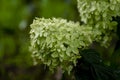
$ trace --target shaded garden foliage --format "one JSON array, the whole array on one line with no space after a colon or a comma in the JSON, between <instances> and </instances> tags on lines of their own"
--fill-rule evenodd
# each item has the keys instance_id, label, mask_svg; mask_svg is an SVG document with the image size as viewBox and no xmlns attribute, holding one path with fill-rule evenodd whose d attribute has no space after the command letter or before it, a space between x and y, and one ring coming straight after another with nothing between
<instances>
[{"instance_id":1,"label":"shaded garden foliage","mask_svg":"<svg viewBox=\"0 0 120 80\"><path fill-rule=\"evenodd\" d=\"M76 67L75 68L75 72L76 80L119 80L119 73L115 72L118 70L116 69L114 69L113 66L109 66L103 63L104 62L100 56L99 53L98 54L95 50L91 49L88 49L90 50L86 50L82 51L82 57L83 55L82 59L78 60L78 63Z\"/></svg>"}]
</instances>

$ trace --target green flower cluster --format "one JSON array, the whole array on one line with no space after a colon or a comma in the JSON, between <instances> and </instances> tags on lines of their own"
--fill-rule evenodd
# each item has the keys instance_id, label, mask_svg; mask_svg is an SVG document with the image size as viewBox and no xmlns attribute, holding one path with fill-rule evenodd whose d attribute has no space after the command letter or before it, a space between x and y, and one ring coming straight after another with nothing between
<instances>
[{"instance_id":1,"label":"green flower cluster","mask_svg":"<svg viewBox=\"0 0 120 80\"><path fill-rule=\"evenodd\" d=\"M118 16L120 16L120 0L77 0L78 2L78 10L80 14L81 20L83 23L84 21L84 24L88 25L94 28L93 31L95 34L98 33L100 33L96 35L96 41L100 42L102 46L106 46L105 47L109 46L109 41L110 43L113 33L114 31L115 33L117 23L114 21L112 21L112 18Z\"/></svg>"},{"instance_id":2,"label":"green flower cluster","mask_svg":"<svg viewBox=\"0 0 120 80\"><path fill-rule=\"evenodd\" d=\"M78 9L80 13L81 21L85 24L81 25L77 22L76 23L72 21L68 21L64 19L58 18L59 19L54 18L50 19L38 18L35 19L31 25L30 37L31 42L30 51L32 52L32 56L34 60L34 64L42 63L48 66L49 66L50 70L53 71L57 68L55 67L61 67L63 71L68 71L69 74L72 69L74 65L76 65L78 57L79 58L81 58L79 51L80 50L87 48L93 43L93 41L99 42L101 45L102 46L106 47L109 46L109 42L111 41L113 33L116 31L116 27L117 23L111 19L114 17L119 16L120 16L120 0L77 0L78 2Z\"/></svg>"},{"instance_id":3,"label":"green flower cluster","mask_svg":"<svg viewBox=\"0 0 120 80\"><path fill-rule=\"evenodd\" d=\"M75 66L76 64L77 59L81 57L79 53L79 49L83 49L88 47L92 42L93 40L92 35L92 27L88 27L80 26L79 23L70 21L68 23L68 21L64 19L60 19L52 18L53 19L36 18L31 25L30 37L31 39L31 45L30 49L33 54L32 53L33 60L34 58L34 63L37 64L38 62L42 62L42 63L47 65L48 66L49 66L52 71L58 66L62 68L64 72L65 71L66 71L70 72L74 64Z\"/></svg>"}]
</instances>

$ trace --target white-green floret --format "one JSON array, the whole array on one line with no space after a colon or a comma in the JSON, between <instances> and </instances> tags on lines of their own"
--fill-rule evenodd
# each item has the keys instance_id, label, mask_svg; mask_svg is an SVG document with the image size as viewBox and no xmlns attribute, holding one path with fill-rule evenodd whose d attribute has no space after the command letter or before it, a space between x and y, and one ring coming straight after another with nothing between
<instances>
[{"instance_id":1,"label":"white-green floret","mask_svg":"<svg viewBox=\"0 0 120 80\"><path fill-rule=\"evenodd\" d=\"M93 33L95 34L97 33L96 37L96 41L101 43L102 46L108 47L110 42L112 38L112 36L116 30L116 28L117 22L113 21L113 17L115 17L120 16L120 0L77 0L78 4L78 10L80 14L81 21L85 23L84 24L88 25L94 28L92 29L94 30Z\"/></svg>"},{"instance_id":2,"label":"white-green floret","mask_svg":"<svg viewBox=\"0 0 120 80\"><path fill-rule=\"evenodd\" d=\"M76 63L77 59L81 57L79 53L79 49L83 49L88 47L92 42L93 41L92 36L92 29L93 28L89 27L80 26L78 22L68 21L64 19L60 19L52 18L53 19L36 18L31 25L30 37L31 39L31 45L30 49L32 53L32 57L34 58L36 64L40 62L43 62L41 63L45 64L50 67L51 70L55 69L58 66L62 68L64 72L65 71L71 72L73 66L77 64Z\"/></svg>"}]
</instances>

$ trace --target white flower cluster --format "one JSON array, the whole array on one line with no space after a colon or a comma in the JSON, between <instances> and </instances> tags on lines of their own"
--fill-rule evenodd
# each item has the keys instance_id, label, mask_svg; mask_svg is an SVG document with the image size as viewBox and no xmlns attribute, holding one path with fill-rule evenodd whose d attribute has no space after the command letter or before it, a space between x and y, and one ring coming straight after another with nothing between
<instances>
[{"instance_id":1,"label":"white flower cluster","mask_svg":"<svg viewBox=\"0 0 120 80\"><path fill-rule=\"evenodd\" d=\"M71 21L67 22L67 20L63 19L58 19L54 18L50 19L38 18L36 19L35 19L31 25L30 37L31 39L31 45L30 49L33 54L32 55L33 59L35 60L35 64L41 61L44 65L45 64L50 67L51 71L52 70L58 66L60 66L63 70L64 71L66 70L70 72L73 66L71 65L76 65L76 60L81 57L79 53L79 49L83 49L89 46L92 42L93 41L92 36L92 29L93 28L89 27L80 26L79 23L75 23Z\"/></svg>"},{"instance_id":2,"label":"white flower cluster","mask_svg":"<svg viewBox=\"0 0 120 80\"><path fill-rule=\"evenodd\" d=\"M78 2L78 9L80 13L81 21L85 22L83 23L85 24L81 25L77 22L76 23L72 21L68 21L64 19L58 18L47 19L41 18L36 18L31 25L30 36L31 43L30 50L32 52L32 56L34 60L34 64L42 63L48 66L49 66L50 70L54 71L58 66L62 68L63 71L68 71L69 74L73 67L77 63L77 59L81 57L80 54L79 50L81 50L89 47L93 42L94 41L98 42L103 46L107 47L108 46L110 41L111 41L112 35L115 31L117 23L114 21L112 21L112 17L120 16L120 0L77 0Z\"/></svg>"},{"instance_id":3,"label":"white flower cluster","mask_svg":"<svg viewBox=\"0 0 120 80\"><path fill-rule=\"evenodd\" d=\"M109 44L109 43L111 40L113 33L114 31L115 33L117 22L113 21L112 20L113 17L120 16L120 0L77 0L78 2L78 10L80 14L81 20L82 21L87 25L91 26L91 28L92 26L94 30L93 31L96 35L96 33L99 34L95 36L99 38L96 38L96 41L100 42L102 46L103 46L107 47Z\"/></svg>"}]
</instances>

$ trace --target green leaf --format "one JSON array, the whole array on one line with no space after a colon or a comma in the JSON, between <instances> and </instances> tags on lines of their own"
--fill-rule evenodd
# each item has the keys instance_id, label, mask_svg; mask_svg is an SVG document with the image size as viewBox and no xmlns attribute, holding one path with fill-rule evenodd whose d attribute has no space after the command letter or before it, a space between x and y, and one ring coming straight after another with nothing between
<instances>
[{"instance_id":1,"label":"green leaf","mask_svg":"<svg viewBox=\"0 0 120 80\"><path fill-rule=\"evenodd\" d=\"M118 76L117 78L118 74L116 74L114 69L113 69L109 66L102 64L104 63L100 61L102 60L98 54L95 50L87 49L89 50L83 50L82 53L82 58L78 60L77 66L75 68L75 74L76 80L119 80Z\"/></svg>"},{"instance_id":2,"label":"green leaf","mask_svg":"<svg viewBox=\"0 0 120 80\"><path fill-rule=\"evenodd\" d=\"M100 57L99 53L98 53L95 51L91 49L87 49L89 50L83 50L81 53L82 57L88 62L91 64L94 63L92 64L97 63L101 63L102 61L101 57Z\"/></svg>"}]
</instances>

